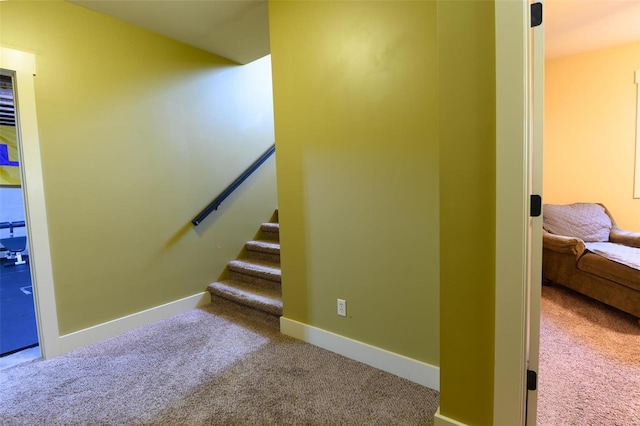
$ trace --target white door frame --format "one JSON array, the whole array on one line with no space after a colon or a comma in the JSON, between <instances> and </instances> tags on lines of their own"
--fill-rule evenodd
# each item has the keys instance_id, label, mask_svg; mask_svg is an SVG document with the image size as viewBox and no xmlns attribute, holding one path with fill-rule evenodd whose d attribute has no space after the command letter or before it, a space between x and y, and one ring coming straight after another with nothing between
<instances>
[{"instance_id":1,"label":"white door frame","mask_svg":"<svg viewBox=\"0 0 640 426\"><path fill-rule=\"evenodd\" d=\"M527 288L529 261L529 176L530 163L529 142L529 81L530 5L528 0L495 0L496 66L496 266L494 393L494 425L525 425L526 395L527 324L528 313Z\"/></svg>"},{"instance_id":2,"label":"white door frame","mask_svg":"<svg viewBox=\"0 0 640 426\"><path fill-rule=\"evenodd\" d=\"M529 45L531 50L530 103L531 112L530 119L531 133L529 139L531 143L529 152L530 156L530 194L537 194L543 197L543 138L544 114L544 22L530 30L531 43ZM528 369L538 373L539 369L541 299L542 291L542 263L543 243L542 232L543 222L542 215L530 218L529 265L529 276L527 302L528 316L528 333L527 338L528 346L527 357ZM527 425L535 425L537 418L538 387L536 382L536 389L527 392ZM544 4L544 0L534 0L538 3Z\"/></svg>"},{"instance_id":3,"label":"white door frame","mask_svg":"<svg viewBox=\"0 0 640 426\"><path fill-rule=\"evenodd\" d=\"M36 71L35 55L28 53L0 46L0 69L5 70L14 76L14 97L16 108L16 128L22 184L23 188L32 280L36 316L41 354L45 359L60 355L59 334L50 250L41 160L35 100L34 79Z\"/></svg>"}]
</instances>

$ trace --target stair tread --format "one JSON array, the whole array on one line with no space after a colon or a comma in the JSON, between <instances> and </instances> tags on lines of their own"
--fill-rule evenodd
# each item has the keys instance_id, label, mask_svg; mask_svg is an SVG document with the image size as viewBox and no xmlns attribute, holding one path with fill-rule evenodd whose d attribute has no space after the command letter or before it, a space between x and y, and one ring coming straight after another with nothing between
<instances>
[{"instance_id":1,"label":"stair tread","mask_svg":"<svg viewBox=\"0 0 640 426\"><path fill-rule=\"evenodd\" d=\"M253 240L248 242L244 245L248 250L265 252L268 253L279 254L280 250L280 244L271 240Z\"/></svg>"},{"instance_id":2,"label":"stair tread","mask_svg":"<svg viewBox=\"0 0 640 426\"><path fill-rule=\"evenodd\" d=\"M229 262L228 264L229 268L236 271L240 270L253 271L270 275L274 275L281 276L281 270L279 264L262 260L246 259L237 259Z\"/></svg>"},{"instance_id":3,"label":"stair tread","mask_svg":"<svg viewBox=\"0 0 640 426\"><path fill-rule=\"evenodd\" d=\"M210 284L210 287L221 290L230 290L238 294L248 294L258 296L267 300L272 300L281 303L281 296L278 291L272 289L255 286L255 285L241 281L230 279L227 279L219 281Z\"/></svg>"},{"instance_id":4,"label":"stair tread","mask_svg":"<svg viewBox=\"0 0 640 426\"><path fill-rule=\"evenodd\" d=\"M252 306L259 309L267 310L272 313L281 315L282 307L282 301L280 293L272 289L264 288L240 281L229 279L216 282L209 285L209 289L211 293L245 305Z\"/></svg>"}]
</instances>

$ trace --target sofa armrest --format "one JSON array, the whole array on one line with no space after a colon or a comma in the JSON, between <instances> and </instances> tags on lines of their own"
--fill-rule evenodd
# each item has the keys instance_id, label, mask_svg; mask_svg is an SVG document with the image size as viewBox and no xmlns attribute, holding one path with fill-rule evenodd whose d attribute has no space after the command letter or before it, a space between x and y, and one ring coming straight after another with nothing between
<instances>
[{"instance_id":1,"label":"sofa armrest","mask_svg":"<svg viewBox=\"0 0 640 426\"><path fill-rule=\"evenodd\" d=\"M552 234L543 229L543 248L549 249L557 252L566 253L572 253L578 258L583 254L586 249L583 239Z\"/></svg>"},{"instance_id":2,"label":"sofa armrest","mask_svg":"<svg viewBox=\"0 0 640 426\"><path fill-rule=\"evenodd\" d=\"M610 236L610 242L638 248L640 248L640 233L636 232L629 231L623 230L616 226L611 229Z\"/></svg>"}]
</instances>

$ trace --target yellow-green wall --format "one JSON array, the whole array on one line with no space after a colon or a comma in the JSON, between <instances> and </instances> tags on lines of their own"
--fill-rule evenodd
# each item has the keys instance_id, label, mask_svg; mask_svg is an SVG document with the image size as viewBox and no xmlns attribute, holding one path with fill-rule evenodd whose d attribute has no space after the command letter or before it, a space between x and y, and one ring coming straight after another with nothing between
<instances>
[{"instance_id":1,"label":"yellow-green wall","mask_svg":"<svg viewBox=\"0 0 640 426\"><path fill-rule=\"evenodd\" d=\"M489 425L493 423L494 324L495 302L496 143L495 28L494 1L459 1L438 1L439 94L440 114L440 253L441 261L440 300L441 306L440 351L441 355L440 414L469 425Z\"/></svg>"},{"instance_id":2,"label":"yellow-green wall","mask_svg":"<svg viewBox=\"0 0 640 426\"><path fill-rule=\"evenodd\" d=\"M280 211L284 316L301 322L428 363L439 365L439 236L436 2L277 2L269 3L277 154L278 195ZM348 317L343 318L336 315L336 298L347 299Z\"/></svg>"},{"instance_id":3,"label":"yellow-green wall","mask_svg":"<svg viewBox=\"0 0 640 426\"><path fill-rule=\"evenodd\" d=\"M640 41L578 55L547 61L545 67L544 195L547 203L599 202L605 204L612 213L620 226L626 229L640 232L640 199L633 199L634 168L636 152L635 142L637 99L637 86L634 79L636 70L640 69Z\"/></svg>"},{"instance_id":4,"label":"yellow-green wall","mask_svg":"<svg viewBox=\"0 0 640 426\"><path fill-rule=\"evenodd\" d=\"M441 415L469 424L492 424L493 389L495 250L495 63L493 2L367 2L271 2L270 17L281 231L284 313L286 317L410 357L440 366ZM336 316L336 297L348 300L348 319Z\"/></svg>"},{"instance_id":5,"label":"yellow-green wall","mask_svg":"<svg viewBox=\"0 0 640 426\"><path fill-rule=\"evenodd\" d=\"M441 367L441 414L471 425L492 423L495 217L495 92L493 2L455 1L271 2L270 9L279 204L281 221L284 316ZM254 98L265 88L250 70L153 34L66 3L0 2L0 44L36 53L39 68L35 83L60 325L68 333L202 290L237 252L242 241L255 233L255 222L269 216L275 198L268 168L256 182L267 189L263 202L253 204L260 191L247 188L205 232L194 233L187 224L198 209L264 149L273 139L268 103L270 94L264 93L264 104ZM348 318L336 316L336 297L348 300Z\"/></svg>"},{"instance_id":6,"label":"yellow-green wall","mask_svg":"<svg viewBox=\"0 0 640 426\"><path fill-rule=\"evenodd\" d=\"M270 160L197 231L190 226L190 219L274 142L269 57L242 67L226 60L69 3L55 2L0 2L0 42L3 46L35 53L37 65L35 90L59 326L62 335L204 291L208 283L217 279L226 264L255 233L260 222L268 219L276 206L275 161Z\"/></svg>"}]
</instances>

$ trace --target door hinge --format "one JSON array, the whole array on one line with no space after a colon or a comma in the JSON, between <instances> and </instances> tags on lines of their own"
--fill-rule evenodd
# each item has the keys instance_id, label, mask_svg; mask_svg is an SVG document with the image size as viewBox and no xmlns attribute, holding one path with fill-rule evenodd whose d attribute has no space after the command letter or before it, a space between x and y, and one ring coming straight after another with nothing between
<instances>
[{"instance_id":1,"label":"door hinge","mask_svg":"<svg viewBox=\"0 0 640 426\"><path fill-rule=\"evenodd\" d=\"M530 194L530 216L533 217L538 217L541 215L542 205L542 200L541 196L536 194L532 194L531 196Z\"/></svg>"},{"instance_id":2,"label":"door hinge","mask_svg":"<svg viewBox=\"0 0 640 426\"><path fill-rule=\"evenodd\" d=\"M530 5L531 11L531 28L536 27L542 24L543 20L543 7L542 3L538 2L537 3L533 3Z\"/></svg>"},{"instance_id":3,"label":"door hinge","mask_svg":"<svg viewBox=\"0 0 640 426\"><path fill-rule=\"evenodd\" d=\"M527 370L527 390L532 391L536 390L537 388L537 374L536 372L531 370Z\"/></svg>"}]
</instances>

